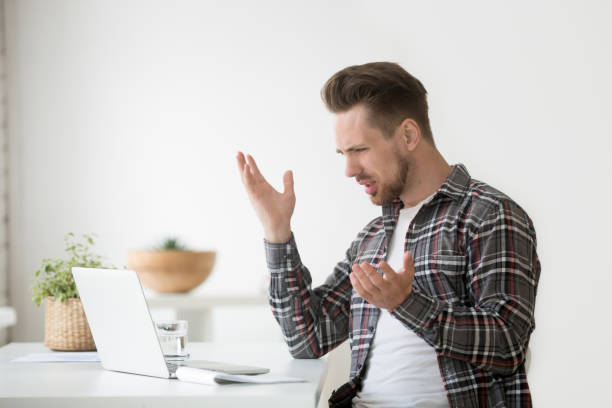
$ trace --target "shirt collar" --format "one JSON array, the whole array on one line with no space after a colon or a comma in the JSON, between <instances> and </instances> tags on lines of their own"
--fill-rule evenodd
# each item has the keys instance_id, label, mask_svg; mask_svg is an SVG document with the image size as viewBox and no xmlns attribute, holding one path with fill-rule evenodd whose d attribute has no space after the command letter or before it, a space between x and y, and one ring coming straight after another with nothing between
<instances>
[{"instance_id":1,"label":"shirt collar","mask_svg":"<svg viewBox=\"0 0 612 408\"><path fill-rule=\"evenodd\" d=\"M456 201L461 200L465 195L469 187L471 177L465 165L460 163L452 166L453 169L442 186L438 190L434 197L440 194L446 195Z\"/></svg>"},{"instance_id":2,"label":"shirt collar","mask_svg":"<svg viewBox=\"0 0 612 408\"><path fill-rule=\"evenodd\" d=\"M441 195L446 196L456 201L458 201L463 198L469 188L470 178L467 168L460 163L452 166L452 170L450 174L442 185L428 202L423 205L427 205L437 199ZM392 203L386 205L382 207L383 217L383 225L385 230L389 235L392 234L396 221L399 216L399 212L404 206L402 201L397 197Z\"/></svg>"}]
</instances>

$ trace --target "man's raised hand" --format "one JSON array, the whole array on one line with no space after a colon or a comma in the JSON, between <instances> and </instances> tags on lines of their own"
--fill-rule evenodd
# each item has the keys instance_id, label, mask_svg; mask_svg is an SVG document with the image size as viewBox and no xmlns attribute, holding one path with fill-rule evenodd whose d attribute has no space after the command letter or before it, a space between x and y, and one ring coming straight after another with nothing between
<instances>
[{"instance_id":1,"label":"man's raised hand","mask_svg":"<svg viewBox=\"0 0 612 408\"><path fill-rule=\"evenodd\" d=\"M265 238L268 242L279 243L288 241L291 235L290 221L295 207L296 200L293 185L293 176L291 171L286 171L283 177L284 187L283 193L279 192L268 183L260 172L253 158L249 155L245 156L242 152L238 152L237 157L237 161L243 185L245 186L248 195L258 217L263 226Z\"/></svg>"}]
</instances>

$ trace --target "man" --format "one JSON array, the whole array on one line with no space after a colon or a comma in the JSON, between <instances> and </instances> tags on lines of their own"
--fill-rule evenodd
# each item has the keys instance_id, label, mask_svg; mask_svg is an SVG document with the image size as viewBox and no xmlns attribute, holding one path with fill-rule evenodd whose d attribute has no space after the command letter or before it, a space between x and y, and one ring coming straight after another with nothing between
<instances>
[{"instance_id":1,"label":"man","mask_svg":"<svg viewBox=\"0 0 612 408\"><path fill-rule=\"evenodd\" d=\"M498 190L471 178L463 164L449 166L435 146L429 124L426 91L422 84L397 64L382 62L345 68L332 76L322 88L322 97L329 110L334 113L337 151L346 158L346 175L361 184L374 204L382 206L382 215L364 227L323 285L311 289L311 276L301 261L289 223L295 206L292 172L284 174L284 193L277 192L265 181L252 157L238 153L238 166L251 202L264 227L267 262L271 273L270 302L294 358L319 358L349 337L352 357L349 382L332 394L329 406L384 407L527 407L532 405L524 366L529 337L535 326L534 309L540 266L536 251L536 236L531 220L517 204Z\"/></svg>"}]
</instances>

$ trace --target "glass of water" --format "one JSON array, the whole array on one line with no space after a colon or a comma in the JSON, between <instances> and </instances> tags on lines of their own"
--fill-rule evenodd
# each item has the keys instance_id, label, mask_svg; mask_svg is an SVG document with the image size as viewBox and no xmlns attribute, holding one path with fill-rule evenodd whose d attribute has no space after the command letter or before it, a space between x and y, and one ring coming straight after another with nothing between
<instances>
[{"instance_id":1,"label":"glass of water","mask_svg":"<svg viewBox=\"0 0 612 408\"><path fill-rule=\"evenodd\" d=\"M156 321L155 326L159 340L164 356L168 359L183 360L189 356L186 349L187 343L188 321L184 320L164 320L162 321Z\"/></svg>"}]
</instances>

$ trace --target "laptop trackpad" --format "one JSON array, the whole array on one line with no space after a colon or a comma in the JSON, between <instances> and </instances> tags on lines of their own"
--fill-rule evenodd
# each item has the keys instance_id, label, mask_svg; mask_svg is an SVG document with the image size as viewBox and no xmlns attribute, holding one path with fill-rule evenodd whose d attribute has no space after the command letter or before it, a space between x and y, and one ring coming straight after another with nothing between
<instances>
[{"instance_id":1,"label":"laptop trackpad","mask_svg":"<svg viewBox=\"0 0 612 408\"><path fill-rule=\"evenodd\" d=\"M188 360L180 363L180 366L184 366L198 368L230 374L240 375L238 374L246 375L262 374L270 372L270 370L266 368L252 366L240 365L219 362L200 360Z\"/></svg>"}]
</instances>

